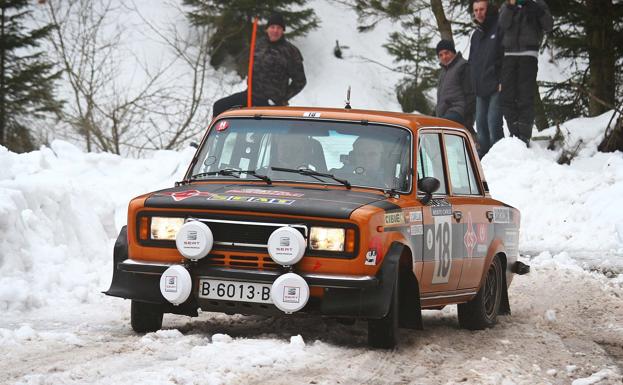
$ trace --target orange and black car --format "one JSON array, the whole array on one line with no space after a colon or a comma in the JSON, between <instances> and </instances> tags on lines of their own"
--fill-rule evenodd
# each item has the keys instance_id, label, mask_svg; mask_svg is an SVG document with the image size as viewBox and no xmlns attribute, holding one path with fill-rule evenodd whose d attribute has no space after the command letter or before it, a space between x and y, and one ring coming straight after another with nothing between
<instances>
[{"instance_id":1,"label":"orange and black car","mask_svg":"<svg viewBox=\"0 0 623 385\"><path fill-rule=\"evenodd\" d=\"M398 327L421 329L421 311L458 303L459 325L469 329L482 329L495 325L497 315L510 313L507 290L514 274L525 274L530 268L518 261L519 211L491 197L469 133L459 125L446 120L416 115L375 111L281 107L241 109L221 114L209 127L183 179L173 187L136 197L129 204L127 227L123 228L115 245L113 281L107 295L131 299L131 325L137 333L159 330L165 312L197 316L198 310L231 314L287 315L295 313L368 321L370 346L388 348L395 346Z\"/></svg>"}]
</instances>

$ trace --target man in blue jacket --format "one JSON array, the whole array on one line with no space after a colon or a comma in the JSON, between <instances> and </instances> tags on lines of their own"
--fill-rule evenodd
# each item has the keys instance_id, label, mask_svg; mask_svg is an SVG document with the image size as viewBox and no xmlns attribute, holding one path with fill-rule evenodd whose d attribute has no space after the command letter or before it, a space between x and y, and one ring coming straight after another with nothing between
<instances>
[{"instance_id":1,"label":"man in blue jacket","mask_svg":"<svg viewBox=\"0 0 623 385\"><path fill-rule=\"evenodd\" d=\"M502 36L498 28L498 15L497 8L486 0L474 0L472 4L476 28L471 38L469 61L473 85L476 98L476 124L479 147L478 152L481 159L496 142L504 137L502 115L500 104L500 79L504 54L502 43Z\"/></svg>"},{"instance_id":2,"label":"man in blue jacket","mask_svg":"<svg viewBox=\"0 0 623 385\"><path fill-rule=\"evenodd\" d=\"M553 27L553 19L548 7L544 0L508 0L500 9L499 27L503 34L504 56L502 70L502 87L501 92L503 113L512 136L516 136L528 145L531 138L534 121L534 98L536 91L536 79L538 67L538 53L545 32L550 32Z\"/></svg>"}]
</instances>

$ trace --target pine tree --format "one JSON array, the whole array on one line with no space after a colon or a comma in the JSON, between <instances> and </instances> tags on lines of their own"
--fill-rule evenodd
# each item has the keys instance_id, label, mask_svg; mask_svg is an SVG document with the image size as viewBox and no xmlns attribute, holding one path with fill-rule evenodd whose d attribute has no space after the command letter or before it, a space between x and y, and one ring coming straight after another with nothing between
<instances>
[{"instance_id":1,"label":"pine tree","mask_svg":"<svg viewBox=\"0 0 623 385\"><path fill-rule=\"evenodd\" d=\"M572 63L575 69L568 80L558 84L549 84L550 88L546 103L549 112L560 122L579 115L598 115L613 108L623 95L623 74L615 69L623 66L623 2L615 0L547 0L549 6L555 19L555 27L547 42L554 47L555 58L564 59Z\"/></svg>"},{"instance_id":2,"label":"pine tree","mask_svg":"<svg viewBox=\"0 0 623 385\"><path fill-rule=\"evenodd\" d=\"M253 21L254 17L259 17L258 36L271 14L277 12L283 14L286 24L286 31L288 38L304 35L320 23L312 8L301 9L307 0L257 0L253 1L245 0L184 0L184 4L193 8L187 15L193 25L211 27L214 32L209 42L211 60L210 64L216 68L223 66L235 69L242 77L247 73L248 61L248 53Z\"/></svg>"},{"instance_id":3,"label":"pine tree","mask_svg":"<svg viewBox=\"0 0 623 385\"><path fill-rule=\"evenodd\" d=\"M0 0L0 144L13 151L20 152L33 150L36 143L28 126L38 119L42 119L47 113L60 111L61 104L54 97L54 81L60 76L60 72L54 72L54 66L45 59L43 51L38 50L39 44L49 33L54 26L48 25L40 28L28 29L23 25L32 12L31 5L28 0Z\"/></svg>"}]
</instances>

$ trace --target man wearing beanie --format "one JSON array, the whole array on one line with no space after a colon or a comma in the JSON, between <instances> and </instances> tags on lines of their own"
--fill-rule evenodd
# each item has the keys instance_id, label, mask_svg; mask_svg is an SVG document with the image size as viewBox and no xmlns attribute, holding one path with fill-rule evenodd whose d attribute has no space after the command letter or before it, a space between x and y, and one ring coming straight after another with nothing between
<instances>
[{"instance_id":1,"label":"man wearing beanie","mask_svg":"<svg viewBox=\"0 0 623 385\"><path fill-rule=\"evenodd\" d=\"M288 105L288 101L302 90L306 84L302 55L296 47L285 39L284 34L286 27L285 20L281 14L275 13L270 16L265 30L266 34L257 41L254 54L252 93L252 104L255 106ZM231 108L236 107L247 106L247 90L217 100L213 107L213 118Z\"/></svg>"},{"instance_id":2,"label":"man wearing beanie","mask_svg":"<svg viewBox=\"0 0 623 385\"><path fill-rule=\"evenodd\" d=\"M502 36L498 27L498 9L487 0L472 0L472 7L476 28L471 38L469 60L470 68L479 70L471 71L473 86L476 97L476 124L478 140L478 152L481 159L495 143L504 137L502 115L500 104L500 87L502 64L504 53L502 46Z\"/></svg>"},{"instance_id":3,"label":"man wearing beanie","mask_svg":"<svg viewBox=\"0 0 623 385\"><path fill-rule=\"evenodd\" d=\"M503 35L502 44L504 48L504 55L501 80L501 102L503 114L506 120L511 136L516 136L528 145L531 138L534 119L534 96L537 89L536 80L538 68L538 52L545 32L551 31L553 27L553 19L546 3L542 0L508 0L500 9L499 25Z\"/></svg>"},{"instance_id":4,"label":"man wearing beanie","mask_svg":"<svg viewBox=\"0 0 623 385\"><path fill-rule=\"evenodd\" d=\"M472 132L475 101L470 74L469 65L466 60L462 57L461 53L457 53L453 42L448 40L441 40L436 47L436 51L440 62L441 68L437 90L437 97L436 116L455 121L463 125Z\"/></svg>"}]
</instances>

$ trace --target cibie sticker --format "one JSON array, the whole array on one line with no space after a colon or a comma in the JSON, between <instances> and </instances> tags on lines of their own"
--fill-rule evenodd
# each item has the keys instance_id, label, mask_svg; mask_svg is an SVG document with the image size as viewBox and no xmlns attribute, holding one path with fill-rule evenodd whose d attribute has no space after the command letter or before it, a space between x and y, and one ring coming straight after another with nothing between
<instances>
[{"instance_id":1,"label":"cibie sticker","mask_svg":"<svg viewBox=\"0 0 623 385\"><path fill-rule=\"evenodd\" d=\"M395 212L393 213L386 213L384 217L385 223L385 225L402 224L404 223L404 216L402 212Z\"/></svg>"},{"instance_id":2,"label":"cibie sticker","mask_svg":"<svg viewBox=\"0 0 623 385\"><path fill-rule=\"evenodd\" d=\"M321 114L320 112L304 112L303 117L312 118L320 118Z\"/></svg>"},{"instance_id":3,"label":"cibie sticker","mask_svg":"<svg viewBox=\"0 0 623 385\"><path fill-rule=\"evenodd\" d=\"M229 128L229 122L225 120L219 122L216 127L216 130L220 132L223 131L224 131Z\"/></svg>"}]
</instances>

